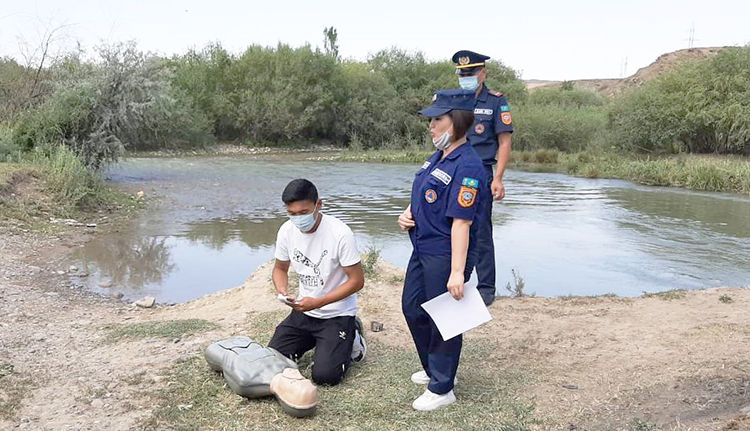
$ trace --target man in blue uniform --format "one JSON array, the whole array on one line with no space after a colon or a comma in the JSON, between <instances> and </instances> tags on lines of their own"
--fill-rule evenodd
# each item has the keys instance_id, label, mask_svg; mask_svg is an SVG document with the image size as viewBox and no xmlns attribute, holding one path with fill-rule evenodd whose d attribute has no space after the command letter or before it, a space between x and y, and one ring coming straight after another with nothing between
<instances>
[{"instance_id":1,"label":"man in blue uniform","mask_svg":"<svg viewBox=\"0 0 750 431\"><path fill-rule=\"evenodd\" d=\"M482 199L487 203L482 210L477 234L476 265L478 280L478 289L486 305L490 305L494 301L496 292L495 258L492 231L492 200L502 200L505 195L503 176L510 156L511 146L511 135L513 131L512 116L507 102L502 93L489 90L484 84L487 74L486 62L491 57L466 50L460 50L453 55L452 60L456 65L456 72L459 77L459 84L463 89L475 91L474 122L473 127L467 133L467 139L482 160L486 171L486 183L490 185ZM493 166L496 162L497 166L493 174Z\"/></svg>"}]
</instances>

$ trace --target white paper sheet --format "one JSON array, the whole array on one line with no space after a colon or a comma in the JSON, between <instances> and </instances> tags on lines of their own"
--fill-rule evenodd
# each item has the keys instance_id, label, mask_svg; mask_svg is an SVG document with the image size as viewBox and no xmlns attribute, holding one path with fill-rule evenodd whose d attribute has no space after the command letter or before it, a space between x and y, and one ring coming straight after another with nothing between
<instances>
[{"instance_id":1,"label":"white paper sheet","mask_svg":"<svg viewBox=\"0 0 750 431\"><path fill-rule=\"evenodd\" d=\"M491 320L492 318L476 287L476 281L472 280L464 284L464 295L462 299L457 301L447 292L420 305L427 311L435 323L442 337L446 341Z\"/></svg>"}]
</instances>

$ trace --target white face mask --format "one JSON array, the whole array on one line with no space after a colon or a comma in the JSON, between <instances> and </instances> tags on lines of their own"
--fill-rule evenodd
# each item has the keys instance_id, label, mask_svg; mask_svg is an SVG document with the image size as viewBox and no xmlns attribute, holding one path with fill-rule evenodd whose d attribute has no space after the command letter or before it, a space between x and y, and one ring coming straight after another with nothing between
<instances>
[{"instance_id":1,"label":"white face mask","mask_svg":"<svg viewBox=\"0 0 750 431\"><path fill-rule=\"evenodd\" d=\"M451 144L452 136L449 131L446 131L443 135L436 139L433 138L433 143L438 150L443 151L447 149L450 145Z\"/></svg>"},{"instance_id":2,"label":"white face mask","mask_svg":"<svg viewBox=\"0 0 750 431\"><path fill-rule=\"evenodd\" d=\"M305 233L310 231L315 225L317 221L316 213L317 207L312 213L308 214L301 215L289 216L289 218L292 222L301 232Z\"/></svg>"}]
</instances>

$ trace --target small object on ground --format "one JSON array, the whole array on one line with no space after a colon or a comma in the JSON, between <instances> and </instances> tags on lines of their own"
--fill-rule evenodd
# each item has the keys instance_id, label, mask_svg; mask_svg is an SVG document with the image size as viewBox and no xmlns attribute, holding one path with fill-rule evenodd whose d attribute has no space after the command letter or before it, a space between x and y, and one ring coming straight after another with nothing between
<instances>
[{"instance_id":1,"label":"small object on ground","mask_svg":"<svg viewBox=\"0 0 750 431\"><path fill-rule=\"evenodd\" d=\"M112 296L116 299L122 299L124 296L125 295L121 292L115 292Z\"/></svg>"},{"instance_id":2,"label":"small object on ground","mask_svg":"<svg viewBox=\"0 0 750 431\"><path fill-rule=\"evenodd\" d=\"M577 390L580 388L576 385L570 384L562 384L561 387L566 389L573 390Z\"/></svg>"},{"instance_id":3,"label":"small object on ground","mask_svg":"<svg viewBox=\"0 0 750 431\"><path fill-rule=\"evenodd\" d=\"M86 227L91 228L96 228L97 226L97 224L95 223L90 223L86 224Z\"/></svg>"},{"instance_id":4,"label":"small object on ground","mask_svg":"<svg viewBox=\"0 0 750 431\"><path fill-rule=\"evenodd\" d=\"M0 364L0 378L7 376L10 376L14 371L14 365L7 363L4 363Z\"/></svg>"},{"instance_id":5,"label":"small object on ground","mask_svg":"<svg viewBox=\"0 0 750 431\"><path fill-rule=\"evenodd\" d=\"M367 351L367 346L363 331L363 323L359 317L355 317L355 336L351 356L352 361L356 363L361 362L365 358Z\"/></svg>"},{"instance_id":6,"label":"small object on ground","mask_svg":"<svg viewBox=\"0 0 750 431\"><path fill-rule=\"evenodd\" d=\"M139 198L143 198L145 196L145 192L142 190L141 190L137 192L136 195Z\"/></svg>"},{"instance_id":7,"label":"small object on ground","mask_svg":"<svg viewBox=\"0 0 750 431\"><path fill-rule=\"evenodd\" d=\"M135 302L135 305L142 308L151 308L154 306L155 302L155 298L150 296L147 296Z\"/></svg>"},{"instance_id":8,"label":"small object on ground","mask_svg":"<svg viewBox=\"0 0 750 431\"><path fill-rule=\"evenodd\" d=\"M383 323L375 321L371 321L371 331L374 332L379 332L384 330L384 326Z\"/></svg>"},{"instance_id":9,"label":"small object on ground","mask_svg":"<svg viewBox=\"0 0 750 431\"><path fill-rule=\"evenodd\" d=\"M98 286L104 288L108 288L113 286L113 284L110 280L109 282L102 282L98 283Z\"/></svg>"},{"instance_id":10,"label":"small object on ground","mask_svg":"<svg viewBox=\"0 0 750 431\"><path fill-rule=\"evenodd\" d=\"M457 400L452 390L445 394L436 394L426 389L423 394L414 401L412 405L415 410L424 411L431 411L444 406L451 404Z\"/></svg>"},{"instance_id":11,"label":"small object on ground","mask_svg":"<svg viewBox=\"0 0 750 431\"><path fill-rule=\"evenodd\" d=\"M68 271L72 273L78 271L78 267L74 265L70 265Z\"/></svg>"}]
</instances>

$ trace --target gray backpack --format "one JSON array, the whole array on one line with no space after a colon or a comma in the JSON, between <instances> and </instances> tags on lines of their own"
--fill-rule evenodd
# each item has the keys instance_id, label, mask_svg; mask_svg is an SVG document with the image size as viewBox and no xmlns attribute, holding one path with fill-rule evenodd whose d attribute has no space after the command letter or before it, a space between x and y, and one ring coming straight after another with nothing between
<instances>
[{"instance_id":1,"label":"gray backpack","mask_svg":"<svg viewBox=\"0 0 750 431\"><path fill-rule=\"evenodd\" d=\"M247 337L239 336L219 341L209 345L204 354L206 361L214 371L222 372L227 383L234 392L244 397L253 398L268 396L272 395L270 388L272 378L281 373L287 368L297 369L297 364L272 348L265 347Z\"/></svg>"}]
</instances>

